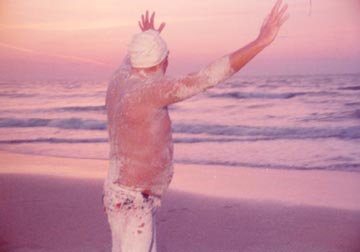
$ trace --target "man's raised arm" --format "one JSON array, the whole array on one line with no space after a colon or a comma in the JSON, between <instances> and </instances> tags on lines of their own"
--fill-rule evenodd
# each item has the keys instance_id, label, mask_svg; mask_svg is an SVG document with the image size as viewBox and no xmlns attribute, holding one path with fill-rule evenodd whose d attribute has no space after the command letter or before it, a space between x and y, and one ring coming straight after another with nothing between
<instances>
[{"instance_id":1,"label":"man's raised arm","mask_svg":"<svg viewBox=\"0 0 360 252\"><path fill-rule=\"evenodd\" d=\"M161 88L162 92L153 93L154 96L158 96L157 102L161 102L163 103L158 105L166 105L186 99L220 83L230 77L237 72L266 47L272 43L276 37L281 26L290 17L286 13L287 5L282 5L282 1L278 0L270 13L263 23L258 37L254 41L230 54L215 61L197 73L188 75L178 79L179 80L173 80L168 83L164 83Z\"/></svg>"},{"instance_id":2,"label":"man's raised arm","mask_svg":"<svg viewBox=\"0 0 360 252\"><path fill-rule=\"evenodd\" d=\"M260 33L257 39L246 46L230 54L230 64L232 69L235 73L238 71L253 58L267 46L271 44L274 40L282 24L289 18L289 14L285 15L287 9L287 5L285 5L281 8L282 1L278 0L268 17L265 19L260 31Z\"/></svg>"},{"instance_id":3,"label":"man's raised arm","mask_svg":"<svg viewBox=\"0 0 360 252\"><path fill-rule=\"evenodd\" d=\"M237 72L266 47L272 43L276 37L283 23L288 19L289 15L286 15L287 5L282 6L282 0L278 0L270 13L263 23L259 35L254 41L243 47L215 61L204 68L197 73L187 75L178 79L168 80L148 88L148 91L142 94L147 95L143 98L159 106L164 106L187 99L227 79Z\"/></svg>"}]
</instances>

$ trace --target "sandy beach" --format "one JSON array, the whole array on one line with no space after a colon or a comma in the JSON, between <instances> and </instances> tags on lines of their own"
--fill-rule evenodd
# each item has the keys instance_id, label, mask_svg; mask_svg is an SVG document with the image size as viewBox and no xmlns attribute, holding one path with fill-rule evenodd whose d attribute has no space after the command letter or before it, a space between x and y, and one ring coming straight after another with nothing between
<instances>
[{"instance_id":1,"label":"sandy beach","mask_svg":"<svg viewBox=\"0 0 360 252\"><path fill-rule=\"evenodd\" d=\"M354 172L324 171L304 171L272 170L214 166L205 167L193 165L176 165L174 180L164 198L157 220L159 252L201 251L228 252L242 251L251 252L269 251L280 252L296 251L331 252L360 252L360 174ZM102 184L106 173L107 161L46 157L0 152L0 252L17 252L54 251L64 252L97 251L110 251L110 234L101 204Z\"/></svg>"}]
</instances>

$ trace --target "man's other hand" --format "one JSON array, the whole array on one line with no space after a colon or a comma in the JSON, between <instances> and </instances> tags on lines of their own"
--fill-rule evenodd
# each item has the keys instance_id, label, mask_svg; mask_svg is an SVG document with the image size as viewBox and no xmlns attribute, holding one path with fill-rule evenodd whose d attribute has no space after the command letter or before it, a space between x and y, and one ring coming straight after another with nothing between
<instances>
[{"instance_id":1,"label":"man's other hand","mask_svg":"<svg viewBox=\"0 0 360 252\"><path fill-rule=\"evenodd\" d=\"M149 20L149 13L147 10L144 16L144 14L141 15L141 21L138 22L140 28L143 32L151 29L154 30L158 31L160 34L161 32L165 26L165 24L163 21L160 25L158 29L155 29L154 24L155 12L153 12Z\"/></svg>"}]
</instances>

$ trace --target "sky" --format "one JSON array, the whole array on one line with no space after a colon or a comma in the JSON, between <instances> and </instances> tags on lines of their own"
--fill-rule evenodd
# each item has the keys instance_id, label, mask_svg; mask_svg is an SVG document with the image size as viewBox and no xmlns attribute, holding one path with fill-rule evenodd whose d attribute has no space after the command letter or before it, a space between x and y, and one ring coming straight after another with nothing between
<instances>
[{"instance_id":1,"label":"sky","mask_svg":"<svg viewBox=\"0 0 360 252\"><path fill-rule=\"evenodd\" d=\"M151 1L143 0L63 0L59 1L47 0L0 0L0 79L106 79L121 63L132 35L140 31L137 22L145 10L156 11L156 23L166 22L166 26L162 33L170 49L169 74L179 75L198 70L215 59L244 46L256 38L262 23L276 0L197 0L170 1L166 0ZM290 19L283 26L275 42L240 71L243 75L360 73L360 0L284 0L289 6Z\"/></svg>"}]
</instances>

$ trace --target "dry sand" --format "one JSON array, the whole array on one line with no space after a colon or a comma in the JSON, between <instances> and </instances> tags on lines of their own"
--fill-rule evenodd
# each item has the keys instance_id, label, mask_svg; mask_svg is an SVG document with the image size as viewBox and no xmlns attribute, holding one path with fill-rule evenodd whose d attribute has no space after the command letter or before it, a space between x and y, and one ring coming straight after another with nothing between
<instances>
[{"instance_id":1,"label":"dry sand","mask_svg":"<svg viewBox=\"0 0 360 252\"><path fill-rule=\"evenodd\" d=\"M157 221L159 252L295 252L360 252L360 174L344 172L256 170L246 168L204 167L189 165L178 165L175 169L175 176L169 191L164 197L162 207L159 211ZM68 252L95 252L110 251L110 234L101 204L102 182L106 172L107 161L58 158L25 155L0 152L0 252L41 252L45 251Z\"/></svg>"}]
</instances>

